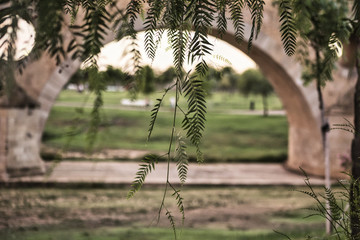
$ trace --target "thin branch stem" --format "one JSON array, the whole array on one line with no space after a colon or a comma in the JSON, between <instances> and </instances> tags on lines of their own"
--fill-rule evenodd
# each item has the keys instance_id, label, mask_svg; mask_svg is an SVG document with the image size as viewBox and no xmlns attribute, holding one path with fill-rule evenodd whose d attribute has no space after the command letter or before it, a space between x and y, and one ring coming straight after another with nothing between
<instances>
[{"instance_id":1,"label":"thin branch stem","mask_svg":"<svg viewBox=\"0 0 360 240\"><path fill-rule=\"evenodd\" d=\"M176 92L175 107L173 117L172 127L171 134L168 151L166 155L167 155L167 171L165 187L163 196L162 200L158 213L158 218L157 222L159 222L162 209L163 209L165 201L168 188L169 184L170 184L169 180L170 174L170 167L171 155L171 151L173 143L173 141L176 125L176 120L178 104L179 96L179 83L180 85L179 79L177 79L175 84L176 88ZM172 85L171 89L173 87Z\"/></svg>"}]
</instances>

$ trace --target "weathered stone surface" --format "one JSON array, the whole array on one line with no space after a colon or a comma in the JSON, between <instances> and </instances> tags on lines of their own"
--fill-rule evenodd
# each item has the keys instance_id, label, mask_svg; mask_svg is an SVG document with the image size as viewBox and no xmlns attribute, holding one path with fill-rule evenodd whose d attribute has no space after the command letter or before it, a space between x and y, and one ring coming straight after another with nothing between
<instances>
[{"instance_id":1,"label":"weathered stone surface","mask_svg":"<svg viewBox=\"0 0 360 240\"><path fill-rule=\"evenodd\" d=\"M31 175L44 173L44 164L40 156L40 142L42 133L40 130L39 116L40 112L39 110L27 109L7 109L7 132L5 141L7 150L6 153L6 163L7 171L10 176Z\"/></svg>"},{"instance_id":2,"label":"weathered stone surface","mask_svg":"<svg viewBox=\"0 0 360 240\"><path fill-rule=\"evenodd\" d=\"M1 110L0 108L0 180L5 181L7 180L6 166L7 154L7 129L8 131L7 123L8 119L7 114L7 110Z\"/></svg>"}]
</instances>

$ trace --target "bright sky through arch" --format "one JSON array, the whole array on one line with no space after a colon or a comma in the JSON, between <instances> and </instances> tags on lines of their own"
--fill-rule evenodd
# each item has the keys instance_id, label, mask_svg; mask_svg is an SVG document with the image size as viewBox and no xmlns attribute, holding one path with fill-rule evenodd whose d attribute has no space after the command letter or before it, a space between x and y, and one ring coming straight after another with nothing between
<instances>
[{"instance_id":1,"label":"bright sky through arch","mask_svg":"<svg viewBox=\"0 0 360 240\"><path fill-rule=\"evenodd\" d=\"M214 50L212 56L207 57L208 64L218 68L222 68L226 66L230 66L239 73L241 73L249 68L257 68L256 63L253 61L245 54L241 51L227 43L219 39L209 36L210 42L214 44ZM108 65L119 67L124 70L131 72L132 64L131 55L127 54L126 47L130 45L131 40L127 39L123 39L117 42L112 42L104 46L99 55L98 62L100 70L105 70ZM138 35L138 44L142 59L142 65L150 65L155 69L162 72L172 65L172 53L165 34L158 48L154 62L153 62L148 58L144 49L144 40L145 32L140 32ZM186 70L190 70L190 66L185 65Z\"/></svg>"},{"instance_id":2,"label":"bright sky through arch","mask_svg":"<svg viewBox=\"0 0 360 240\"><path fill-rule=\"evenodd\" d=\"M17 49L14 57L17 61L18 60L29 54L33 47L35 39L35 31L33 26L24 20L20 18L19 19L18 23L17 38L15 44ZM6 49L6 45L4 44L5 40L9 40L9 37L4 37L0 42L0 54L4 53L5 49ZM6 25L10 24L10 23L9 19L6 19L0 26ZM13 30L11 27L8 30L7 34L10 34ZM7 56L7 54L5 51L5 55Z\"/></svg>"},{"instance_id":3,"label":"bright sky through arch","mask_svg":"<svg viewBox=\"0 0 360 240\"><path fill-rule=\"evenodd\" d=\"M216 68L222 68L226 66L230 66L239 73L241 73L249 68L256 68L256 64L245 54L241 51L227 43L219 39L209 36L210 42L214 44L213 53L206 59L208 63ZM131 40L126 38L116 42L114 41L104 46L101 51L98 57L98 63L100 70L105 70L108 65L121 68L126 71L132 72L133 66L133 62L130 54L126 54L130 49ZM148 58L144 49L144 40L145 32L140 32L138 35L138 44L142 59L142 65L150 65L155 69L159 71L165 71L168 67L172 66L172 52L169 46L166 34L164 34L156 54L155 60L153 62ZM31 50L34 44L35 33L33 26L20 19L20 28L18 32L18 39L16 44L18 49L16 56L16 58L21 58L21 56L26 56ZM185 64L185 70L189 70L192 68L189 65Z\"/></svg>"}]
</instances>

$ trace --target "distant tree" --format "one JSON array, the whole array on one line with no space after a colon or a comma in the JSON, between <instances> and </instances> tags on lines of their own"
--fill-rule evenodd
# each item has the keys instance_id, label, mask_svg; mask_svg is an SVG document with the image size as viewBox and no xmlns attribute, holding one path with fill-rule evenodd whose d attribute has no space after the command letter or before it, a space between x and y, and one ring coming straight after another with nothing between
<instances>
[{"instance_id":1,"label":"distant tree","mask_svg":"<svg viewBox=\"0 0 360 240\"><path fill-rule=\"evenodd\" d=\"M154 91L155 89L155 76L153 70L150 66L146 65L140 71L137 77L137 90L142 93L146 95L148 95Z\"/></svg>"},{"instance_id":2,"label":"distant tree","mask_svg":"<svg viewBox=\"0 0 360 240\"><path fill-rule=\"evenodd\" d=\"M89 76L87 71L83 69L78 69L78 71L70 78L69 83L65 86L68 86L68 84L75 84L79 93L83 92L84 88L81 88L81 84L82 85L86 84L89 80Z\"/></svg>"},{"instance_id":3,"label":"distant tree","mask_svg":"<svg viewBox=\"0 0 360 240\"><path fill-rule=\"evenodd\" d=\"M157 84L161 85L163 86L171 83L175 81L177 76L176 73L176 71L174 67L169 67L169 68L159 75L157 79Z\"/></svg>"},{"instance_id":4,"label":"distant tree","mask_svg":"<svg viewBox=\"0 0 360 240\"><path fill-rule=\"evenodd\" d=\"M260 71L256 69L249 69L242 74L240 75L238 87L239 91L246 96L252 93L253 94L258 94L262 96L263 102L263 115L266 116L268 115L268 105L267 98L273 91L273 89L271 85L268 81Z\"/></svg>"},{"instance_id":5,"label":"distant tree","mask_svg":"<svg viewBox=\"0 0 360 240\"><path fill-rule=\"evenodd\" d=\"M203 85L202 84L204 91L208 94L206 95L211 95L211 93L219 88L219 84L221 80L221 74L219 70L209 66L209 68L204 78Z\"/></svg>"},{"instance_id":6,"label":"distant tree","mask_svg":"<svg viewBox=\"0 0 360 240\"><path fill-rule=\"evenodd\" d=\"M234 70L230 67L224 67L224 68L220 70L220 76L219 89L231 92L235 92L237 87L237 83L239 76L240 75L236 74Z\"/></svg>"},{"instance_id":7,"label":"distant tree","mask_svg":"<svg viewBox=\"0 0 360 240\"><path fill-rule=\"evenodd\" d=\"M122 71L122 70L118 68L114 68L113 66L107 66L106 70L104 71L106 74L106 82L110 85L115 85L120 86L118 85L123 85L127 76L127 74Z\"/></svg>"},{"instance_id":8,"label":"distant tree","mask_svg":"<svg viewBox=\"0 0 360 240\"><path fill-rule=\"evenodd\" d=\"M105 80L108 86L109 85L121 86L125 88L125 89L129 89L129 85L133 80L134 76L133 76L128 73L123 71L119 68L115 68L112 66L107 66L107 69L103 72Z\"/></svg>"}]
</instances>

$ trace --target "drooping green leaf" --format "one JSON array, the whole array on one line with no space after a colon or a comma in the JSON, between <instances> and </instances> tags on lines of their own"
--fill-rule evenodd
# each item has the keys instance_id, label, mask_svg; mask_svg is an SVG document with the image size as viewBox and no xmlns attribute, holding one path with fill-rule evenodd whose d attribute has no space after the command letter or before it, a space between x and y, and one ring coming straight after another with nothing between
<instances>
[{"instance_id":1,"label":"drooping green leaf","mask_svg":"<svg viewBox=\"0 0 360 240\"><path fill-rule=\"evenodd\" d=\"M147 157L146 155L142 161L143 162L139 165L139 169L137 173L136 174L135 180L133 182L131 186L131 190L128 193L127 197L128 199L134 196L135 193L140 190L144 182L146 177L149 173L155 169L155 164L159 163L158 162L158 157L154 155L148 155Z\"/></svg>"},{"instance_id":2,"label":"drooping green leaf","mask_svg":"<svg viewBox=\"0 0 360 240\"><path fill-rule=\"evenodd\" d=\"M161 105L167 93L172 87L171 88L167 88L164 93L162 97L155 100L158 102L155 104L153 109L151 111L151 118L149 126L148 133L147 141L149 141L157 118Z\"/></svg>"},{"instance_id":3,"label":"drooping green leaf","mask_svg":"<svg viewBox=\"0 0 360 240\"><path fill-rule=\"evenodd\" d=\"M167 216L172 228L174 235L175 240L177 240L177 235L175 221L174 217L168 209L166 209L166 216Z\"/></svg>"},{"instance_id":4,"label":"drooping green leaf","mask_svg":"<svg viewBox=\"0 0 360 240\"><path fill-rule=\"evenodd\" d=\"M226 5L227 1L225 0L217 0L216 5L217 3L217 6L218 14L216 18L217 24L217 29L221 38L222 38L225 33L226 33L227 27L226 10Z\"/></svg>"},{"instance_id":5,"label":"drooping green leaf","mask_svg":"<svg viewBox=\"0 0 360 240\"><path fill-rule=\"evenodd\" d=\"M173 187L174 193L171 195L174 196L177 202L177 206L179 211L182 215L182 226L184 223L185 217L185 213L183 201L183 197L180 194L180 190L177 190L174 188Z\"/></svg>"},{"instance_id":6,"label":"drooping green leaf","mask_svg":"<svg viewBox=\"0 0 360 240\"><path fill-rule=\"evenodd\" d=\"M265 3L264 0L250 0L246 1L251 13L251 18L252 22L251 31L248 42L248 50L250 50L252 46L253 42L253 40L257 39L258 35L260 32L262 24L263 18L264 7Z\"/></svg>"},{"instance_id":7,"label":"drooping green leaf","mask_svg":"<svg viewBox=\"0 0 360 240\"><path fill-rule=\"evenodd\" d=\"M205 94L204 90L202 86L203 78L206 74L208 67L205 61L199 62L196 67L196 72L192 76L188 77L184 83L183 90L187 98L188 106L188 111L182 123L183 129L187 131L187 138L189 138L191 143L197 148L197 153L198 161L202 161L202 154L200 150L200 143L202 138L202 134L205 128L205 124L206 118L205 116L206 112L206 105Z\"/></svg>"},{"instance_id":8,"label":"drooping green leaf","mask_svg":"<svg viewBox=\"0 0 360 240\"><path fill-rule=\"evenodd\" d=\"M281 25L280 30L282 40L285 52L288 56L291 56L295 54L296 48L296 31L297 31L294 20L292 14L291 4L290 0L281 0L279 7L280 15L280 21Z\"/></svg>"},{"instance_id":9,"label":"drooping green leaf","mask_svg":"<svg viewBox=\"0 0 360 240\"><path fill-rule=\"evenodd\" d=\"M239 43L241 43L243 41L244 37L244 31L245 25L243 17L243 13L242 13L244 5L244 1L242 0L231 0L229 4L230 7L229 8L231 14L231 18L235 31L235 40Z\"/></svg>"},{"instance_id":10,"label":"drooping green leaf","mask_svg":"<svg viewBox=\"0 0 360 240\"><path fill-rule=\"evenodd\" d=\"M176 150L175 157L175 161L177 166L178 176L180 180L181 184L184 184L186 180L187 176L188 168L188 157L186 151L186 144L184 140L183 140L181 136L179 136L178 139L178 144Z\"/></svg>"},{"instance_id":11,"label":"drooping green leaf","mask_svg":"<svg viewBox=\"0 0 360 240\"><path fill-rule=\"evenodd\" d=\"M157 32L158 24L162 19L163 16L162 13L165 6L164 1L160 0L155 0L151 2L150 3L150 7L148 11L147 12L147 16L144 23L146 32L145 33L145 50L148 56L152 61L154 60L157 48L162 36L163 30L160 30L160 32Z\"/></svg>"}]
</instances>

